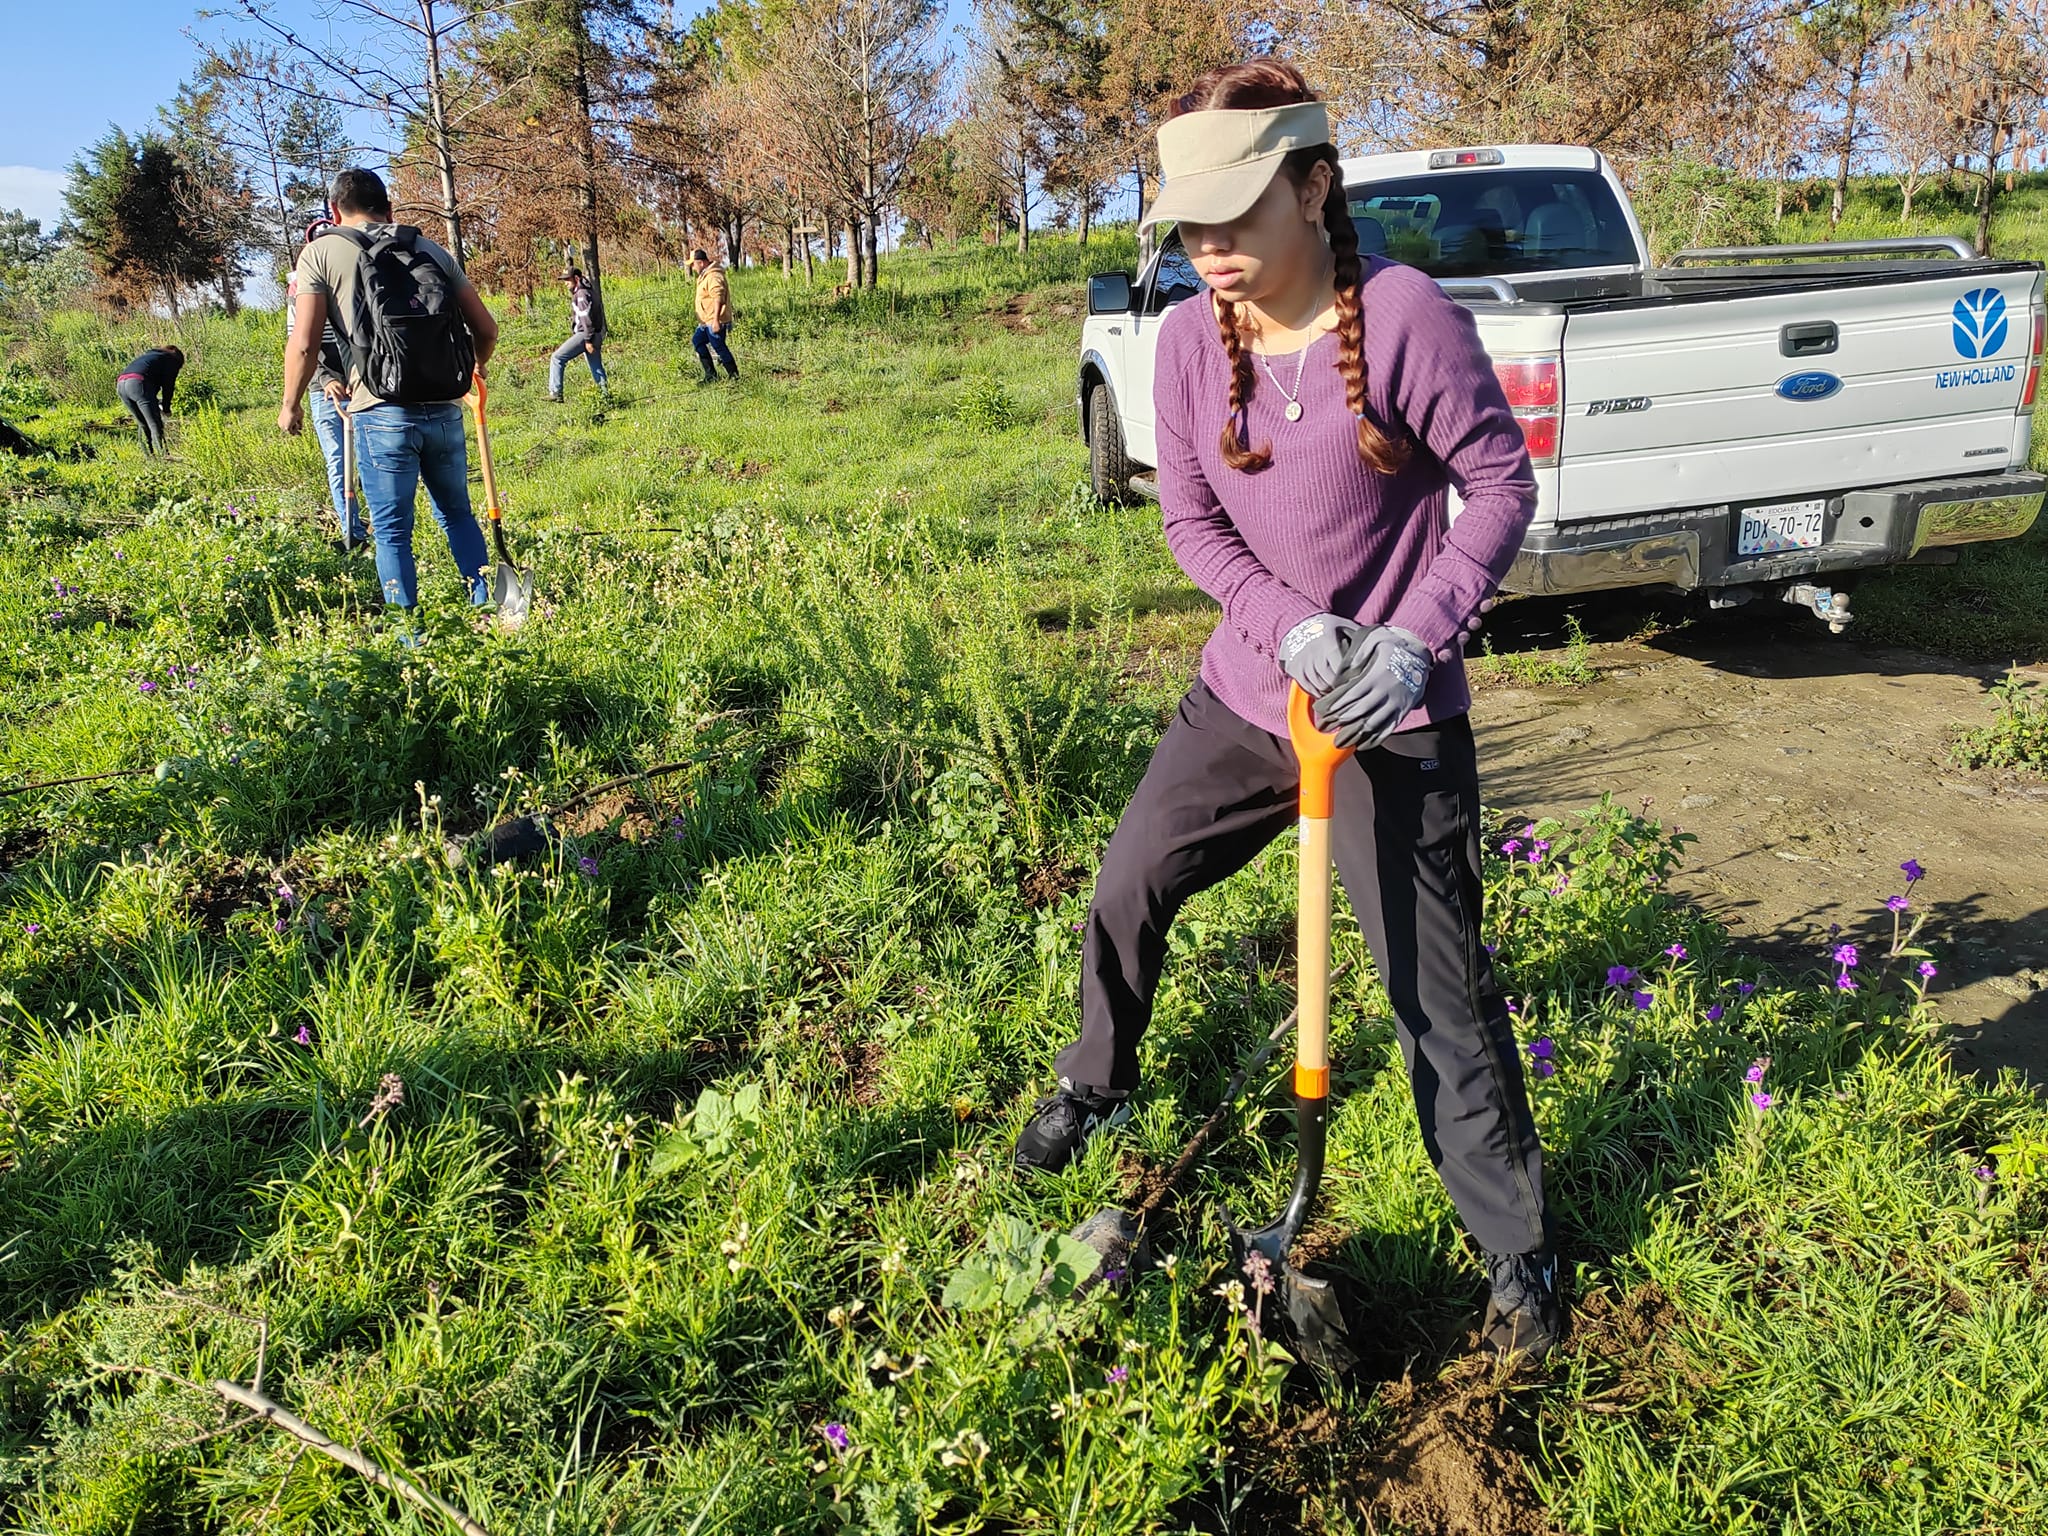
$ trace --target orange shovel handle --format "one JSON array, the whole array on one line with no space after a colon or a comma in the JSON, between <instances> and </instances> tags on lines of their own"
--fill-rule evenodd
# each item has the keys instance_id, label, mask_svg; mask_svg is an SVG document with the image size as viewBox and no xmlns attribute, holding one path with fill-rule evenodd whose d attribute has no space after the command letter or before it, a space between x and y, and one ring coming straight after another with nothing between
<instances>
[{"instance_id":1,"label":"orange shovel handle","mask_svg":"<svg viewBox=\"0 0 2048 1536\"><path fill-rule=\"evenodd\" d=\"M1303 817L1328 818L1332 813L1335 772L1344 760L1353 755L1353 749L1339 747L1333 737L1321 730L1315 722L1311 697L1297 684L1290 682L1288 702L1289 735L1301 769L1300 813Z\"/></svg>"}]
</instances>

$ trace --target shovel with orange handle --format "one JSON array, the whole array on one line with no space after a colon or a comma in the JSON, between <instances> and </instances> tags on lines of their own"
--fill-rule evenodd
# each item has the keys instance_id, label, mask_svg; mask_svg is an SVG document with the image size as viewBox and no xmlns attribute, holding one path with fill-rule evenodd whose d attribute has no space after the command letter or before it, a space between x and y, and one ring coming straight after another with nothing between
<instances>
[{"instance_id":1,"label":"shovel with orange handle","mask_svg":"<svg viewBox=\"0 0 2048 1536\"><path fill-rule=\"evenodd\" d=\"M1336 1295L1328 1281L1309 1276L1291 1264L1290 1251L1305 1226L1317 1194L1325 1163L1329 1097L1328 1035L1330 991L1332 873L1330 831L1335 774L1351 753L1315 724L1311 699L1298 685L1289 684L1288 730L1300 767L1297 935L1298 1009L1294 1079L1298 1172L1283 1214L1267 1226L1247 1232L1230 1223L1233 1253L1248 1284L1261 1295L1276 1295L1302 1358L1331 1370L1342 1371L1355 1362Z\"/></svg>"},{"instance_id":2,"label":"shovel with orange handle","mask_svg":"<svg viewBox=\"0 0 2048 1536\"><path fill-rule=\"evenodd\" d=\"M475 416L482 478L497 563L492 584L492 596L500 624L508 630L516 629L526 620L531 607L533 583L532 571L518 566L512 559L505 540L501 508L495 479L486 414L487 389L480 369L473 376L472 390L466 398Z\"/></svg>"}]
</instances>

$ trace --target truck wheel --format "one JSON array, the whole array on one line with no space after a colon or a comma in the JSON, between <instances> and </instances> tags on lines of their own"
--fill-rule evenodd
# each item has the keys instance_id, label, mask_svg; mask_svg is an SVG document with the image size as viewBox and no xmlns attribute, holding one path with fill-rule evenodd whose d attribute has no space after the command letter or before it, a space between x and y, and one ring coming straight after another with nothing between
<instances>
[{"instance_id":1,"label":"truck wheel","mask_svg":"<svg viewBox=\"0 0 2048 1536\"><path fill-rule=\"evenodd\" d=\"M1091 489L1098 500L1110 504L1126 504L1131 498L1130 483L1132 467L1126 455L1120 423L1110 391L1105 384L1098 383L1091 389L1088 406Z\"/></svg>"}]
</instances>

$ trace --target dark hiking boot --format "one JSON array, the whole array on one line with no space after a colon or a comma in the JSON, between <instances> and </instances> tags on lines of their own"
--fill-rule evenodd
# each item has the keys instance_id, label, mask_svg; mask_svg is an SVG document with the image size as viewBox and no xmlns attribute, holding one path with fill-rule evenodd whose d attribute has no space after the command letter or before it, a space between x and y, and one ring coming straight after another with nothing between
<instances>
[{"instance_id":1,"label":"dark hiking boot","mask_svg":"<svg viewBox=\"0 0 2048 1536\"><path fill-rule=\"evenodd\" d=\"M1063 1082L1060 1090L1039 1100L1016 1143L1012 1162L1018 1171L1058 1172L1077 1156L1090 1135L1126 1122L1132 1114L1128 1095L1103 1093Z\"/></svg>"},{"instance_id":2,"label":"dark hiking boot","mask_svg":"<svg viewBox=\"0 0 2048 1536\"><path fill-rule=\"evenodd\" d=\"M1481 1332L1482 1345L1507 1364L1542 1359L1562 1342L1566 1331L1565 1311L1560 1295L1561 1265L1554 1253L1542 1252L1486 1256L1491 1288Z\"/></svg>"}]
</instances>

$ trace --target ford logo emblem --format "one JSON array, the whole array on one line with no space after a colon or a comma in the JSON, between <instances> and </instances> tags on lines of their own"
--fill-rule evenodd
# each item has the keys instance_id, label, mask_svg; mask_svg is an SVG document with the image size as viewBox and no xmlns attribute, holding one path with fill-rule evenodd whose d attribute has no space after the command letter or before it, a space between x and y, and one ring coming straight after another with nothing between
<instances>
[{"instance_id":1,"label":"ford logo emblem","mask_svg":"<svg viewBox=\"0 0 2048 1536\"><path fill-rule=\"evenodd\" d=\"M1843 387L1842 380L1833 374L1822 371L1811 371L1791 375L1778 382L1774 391L1782 398L1792 401L1814 401L1826 399L1838 393Z\"/></svg>"}]
</instances>

